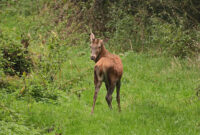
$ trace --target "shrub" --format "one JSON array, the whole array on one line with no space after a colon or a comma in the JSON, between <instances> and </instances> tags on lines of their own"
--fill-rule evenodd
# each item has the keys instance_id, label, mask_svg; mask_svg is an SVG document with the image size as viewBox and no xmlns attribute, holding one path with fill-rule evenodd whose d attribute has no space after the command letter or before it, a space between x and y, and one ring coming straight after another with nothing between
<instances>
[{"instance_id":1,"label":"shrub","mask_svg":"<svg viewBox=\"0 0 200 135\"><path fill-rule=\"evenodd\" d=\"M183 25L177 25L172 23L172 24L167 23L157 18L153 18L149 21L151 21L151 26L149 26L149 30L151 31L149 34L150 43L150 47L154 46L160 48L164 54L180 57L192 56L196 55L200 52L200 48L198 47L198 43L200 38L200 34L199 34L198 30L190 29L191 30L184 29Z\"/></svg>"},{"instance_id":2,"label":"shrub","mask_svg":"<svg viewBox=\"0 0 200 135\"><path fill-rule=\"evenodd\" d=\"M20 40L17 40L16 37L15 37L10 34L1 33L0 38L0 54L2 57L0 58L1 64L1 71L2 73L2 69L5 74L12 75L17 75L21 76L23 72L30 72L30 70L32 66L32 62L29 54L28 53L27 48L24 48L22 44L21 45Z\"/></svg>"},{"instance_id":3,"label":"shrub","mask_svg":"<svg viewBox=\"0 0 200 135\"><path fill-rule=\"evenodd\" d=\"M50 88L46 87L39 84L33 84L29 86L27 90L28 90L28 93L27 94L32 96L36 101L46 101L50 99L53 100L57 100L58 96L57 92L56 94L56 89L55 91L52 87Z\"/></svg>"},{"instance_id":4,"label":"shrub","mask_svg":"<svg viewBox=\"0 0 200 135\"><path fill-rule=\"evenodd\" d=\"M121 16L122 17L115 16L113 17L114 19L110 21L107 25L107 27L113 31L113 34L108 33L109 38L110 36L109 45L111 49L119 52L122 51L132 50L137 51L141 51L154 49L159 50L164 54L179 57L185 57L190 56L188 57L194 56L199 54L200 50L199 44L200 40L200 34L197 27L197 29L185 29L184 25L182 24L177 25L174 23L169 23L159 18L155 17L148 18L148 24L145 24L145 18L143 18L140 14L133 16L124 13L120 13L122 12L121 10L117 10Z\"/></svg>"}]
</instances>

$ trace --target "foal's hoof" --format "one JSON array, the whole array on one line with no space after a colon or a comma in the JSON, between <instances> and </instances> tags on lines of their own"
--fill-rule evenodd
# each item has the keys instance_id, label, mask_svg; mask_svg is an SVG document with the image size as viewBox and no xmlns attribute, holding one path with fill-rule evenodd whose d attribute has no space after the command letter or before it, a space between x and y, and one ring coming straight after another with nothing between
<instances>
[{"instance_id":1,"label":"foal's hoof","mask_svg":"<svg viewBox=\"0 0 200 135\"><path fill-rule=\"evenodd\" d=\"M94 111L92 109L91 114L92 116L94 112Z\"/></svg>"}]
</instances>

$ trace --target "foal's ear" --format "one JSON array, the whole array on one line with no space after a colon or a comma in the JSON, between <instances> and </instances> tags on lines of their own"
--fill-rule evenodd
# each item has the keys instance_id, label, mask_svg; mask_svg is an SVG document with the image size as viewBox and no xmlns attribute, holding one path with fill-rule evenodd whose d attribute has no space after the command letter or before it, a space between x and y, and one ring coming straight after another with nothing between
<instances>
[{"instance_id":1,"label":"foal's ear","mask_svg":"<svg viewBox=\"0 0 200 135\"><path fill-rule=\"evenodd\" d=\"M99 40L99 44L98 44L100 48L103 44L103 40Z\"/></svg>"},{"instance_id":2,"label":"foal's ear","mask_svg":"<svg viewBox=\"0 0 200 135\"><path fill-rule=\"evenodd\" d=\"M95 39L95 35L91 32L90 36L90 40L91 42Z\"/></svg>"}]
</instances>

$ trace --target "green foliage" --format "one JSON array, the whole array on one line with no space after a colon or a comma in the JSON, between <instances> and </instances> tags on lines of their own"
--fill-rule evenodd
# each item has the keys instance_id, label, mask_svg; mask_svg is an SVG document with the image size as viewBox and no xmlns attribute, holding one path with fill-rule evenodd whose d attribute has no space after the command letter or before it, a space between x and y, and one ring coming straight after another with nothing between
<instances>
[{"instance_id":1,"label":"green foliage","mask_svg":"<svg viewBox=\"0 0 200 135\"><path fill-rule=\"evenodd\" d=\"M30 85L27 90L28 90L28 93L25 94L31 95L36 101L48 101L49 99L52 100L56 100L58 97L58 93L57 95L56 90L49 89L44 86L38 84L36 85L32 84L34 85Z\"/></svg>"},{"instance_id":2,"label":"green foliage","mask_svg":"<svg viewBox=\"0 0 200 135\"><path fill-rule=\"evenodd\" d=\"M172 56L183 57L187 57L196 56L200 52L199 45L199 17L198 6L193 3L200 3L196 0L191 1L187 0L176 2L178 1L171 0L166 2L154 0L150 1L145 1L141 2L137 0L133 1L128 0L108 1L100 0L102 1L95 0L93 1L85 1L73 2L76 3L77 11L74 11L81 14L76 18L83 22L86 21L86 25L88 25L96 34L109 39L109 45L112 50L120 52L129 50L142 51L158 48L157 50L163 50L160 52ZM86 16L84 20L80 19L79 16ZM89 7L87 3L91 3Z\"/></svg>"},{"instance_id":3,"label":"green foliage","mask_svg":"<svg viewBox=\"0 0 200 135\"><path fill-rule=\"evenodd\" d=\"M3 69L4 73L11 75L22 75L23 72L30 72L30 67L31 69L32 63L30 57L27 50L26 49L21 46L23 45L19 42L19 38L17 41L16 39L12 34L2 33L1 32L0 39L0 53L2 57L1 58L1 69Z\"/></svg>"},{"instance_id":4,"label":"green foliage","mask_svg":"<svg viewBox=\"0 0 200 135\"><path fill-rule=\"evenodd\" d=\"M3 62L1 61L5 60L3 58L3 54L0 50L0 75L1 77L4 76L3 67ZM1 79L3 78L0 78L0 86L2 81Z\"/></svg>"},{"instance_id":5,"label":"green foliage","mask_svg":"<svg viewBox=\"0 0 200 135\"><path fill-rule=\"evenodd\" d=\"M34 44L40 42L39 39L45 42L51 40L53 33L56 33L57 37L57 42L61 43L63 39L70 45L74 44L77 45L81 41L85 42L83 38L76 37L92 29L95 34L101 37L109 39L109 48L118 52L122 51L123 52L129 50L142 51L155 49L168 55L180 57L189 57L198 55L199 51L199 28L198 5L199 1L193 0L191 1L187 0L176 2L178 1L171 0L167 2L154 0L141 2L137 0L133 1L128 0L108 1L103 0L99 1L98 0L90 1L56 1L52 2L43 0L36 2L37 1L22 0L18 2L7 1L5 5L12 5L12 10L7 10L6 12L14 12L16 16L20 15L19 21L20 31L30 34ZM75 17L74 14L78 14ZM5 10L6 6L4 6Z\"/></svg>"},{"instance_id":6,"label":"green foliage","mask_svg":"<svg viewBox=\"0 0 200 135\"><path fill-rule=\"evenodd\" d=\"M0 135L14 134L21 135L39 135L40 133L35 129L30 129L30 128L23 125L17 124L14 122L10 122L0 121Z\"/></svg>"},{"instance_id":7,"label":"green foliage","mask_svg":"<svg viewBox=\"0 0 200 135\"><path fill-rule=\"evenodd\" d=\"M183 30L185 29L181 26L177 26L174 24L172 24L166 23L161 20L155 19L157 18L153 18L150 20L152 24L152 27L149 27L149 35L152 35L148 37L150 42L148 44L150 45L147 47L151 46L158 47L162 52L162 53L178 57L182 57L193 56L197 55L200 51L198 45L200 35L199 34L198 30L193 29L187 30Z\"/></svg>"},{"instance_id":8,"label":"green foliage","mask_svg":"<svg viewBox=\"0 0 200 135\"><path fill-rule=\"evenodd\" d=\"M194 28L187 29L184 23L185 20L183 18L179 18L175 22L175 18L170 18L170 14L168 14L168 19L165 18L163 13L159 16L155 14L150 16L147 9L141 8L134 9L134 13L130 13L130 11L123 10L123 6L121 9L118 4L111 6L110 14L111 18L105 26L111 31L106 33L108 37L110 37L109 45L113 50L120 51L125 51L130 50L141 51L155 49L165 54L173 56L181 57L185 57L189 56L189 57L197 55L200 51L199 46L199 38L200 40L199 30L198 26Z\"/></svg>"}]
</instances>

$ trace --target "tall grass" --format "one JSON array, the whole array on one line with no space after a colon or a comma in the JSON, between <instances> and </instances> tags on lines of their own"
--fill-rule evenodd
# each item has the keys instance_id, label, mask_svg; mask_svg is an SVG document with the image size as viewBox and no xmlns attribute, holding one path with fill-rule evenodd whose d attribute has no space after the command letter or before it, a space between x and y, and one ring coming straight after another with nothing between
<instances>
[{"instance_id":1,"label":"tall grass","mask_svg":"<svg viewBox=\"0 0 200 135\"><path fill-rule=\"evenodd\" d=\"M4 107L1 114L1 134L7 134L9 129L11 128L11 133L20 134L27 129L39 134L53 134L57 133L68 134L192 134L196 135L200 133L199 108L199 101L195 94L195 89L197 86L197 82L200 77L199 67L195 63L191 63L188 61L175 58L169 58L164 56L160 57L144 54L138 54L131 52L124 53L121 57L124 65L124 75L122 80L121 97L122 111L120 114L117 110L117 104L114 97L113 104L113 110L109 110L105 100L106 90L104 85L102 87L98 97L94 115L90 115L93 93L94 93L93 76L93 62L89 60L89 48L83 49L74 47L69 50L68 59L62 66L62 71L56 75L61 76L62 77L55 79L56 82L66 86L68 92L63 92L61 89L57 91L61 93L56 101L42 102L38 102L31 97L27 96L21 99L18 99L12 94L1 95ZM16 125L10 125L12 121ZM23 127L18 130L18 126Z\"/></svg>"}]
</instances>

